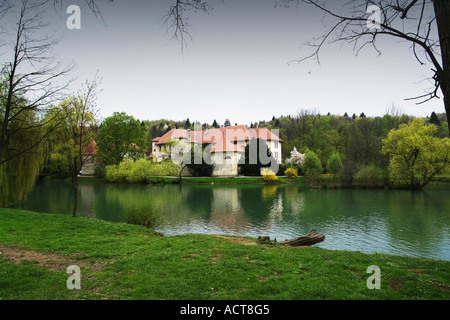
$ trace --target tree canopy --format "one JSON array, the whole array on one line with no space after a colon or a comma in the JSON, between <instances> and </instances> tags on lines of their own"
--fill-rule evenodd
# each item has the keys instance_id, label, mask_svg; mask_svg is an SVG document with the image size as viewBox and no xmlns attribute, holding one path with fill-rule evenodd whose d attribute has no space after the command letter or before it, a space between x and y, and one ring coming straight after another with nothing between
<instances>
[{"instance_id":1,"label":"tree canopy","mask_svg":"<svg viewBox=\"0 0 450 320\"><path fill-rule=\"evenodd\" d=\"M391 178L397 181L405 180L409 182L409 188L414 189L421 189L425 186L438 174L446 172L450 169L450 138L440 138L435 137L437 126L430 124L427 125L423 119L416 118L409 123L400 125L397 130L393 130L388 133L387 138L383 140L383 145L382 152L390 156L390 162L389 167Z\"/></svg>"},{"instance_id":2,"label":"tree canopy","mask_svg":"<svg viewBox=\"0 0 450 320\"><path fill-rule=\"evenodd\" d=\"M127 156L133 158L139 157L145 153L146 143L146 133L141 125L141 123L132 116L128 115L124 112L116 112L111 116L106 118L102 123L98 131L96 141L98 149L97 151L96 158L102 165L118 165Z\"/></svg>"}]
</instances>

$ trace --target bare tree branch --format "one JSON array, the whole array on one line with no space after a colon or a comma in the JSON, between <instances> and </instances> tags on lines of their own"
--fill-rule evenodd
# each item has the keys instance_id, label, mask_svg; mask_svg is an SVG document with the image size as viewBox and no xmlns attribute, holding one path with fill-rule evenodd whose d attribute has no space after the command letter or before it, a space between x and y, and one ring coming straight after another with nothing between
<instances>
[{"instance_id":1,"label":"bare tree branch","mask_svg":"<svg viewBox=\"0 0 450 320\"><path fill-rule=\"evenodd\" d=\"M9 143L14 135L20 133L14 129L14 123L26 120L32 121L31 125L21 129L25 132L27 127L31 132L37 127L44 127L37 117L45 111L51 103L60 99L65 90L71 84L71 79L64 80L69 74L74 65L62 66L60 62L53 56L52 48L58 43L52 36L42 36L42 31L46 26L42 18L46 1L36 1L22 0L19 6L15 33L11 38L12 43L11 50L11 60L2 62L2 75L5 87L3 91L0 106L1 113L0 134L0 163L16 158L20 153L14 154L4 158L5 152L10 149ZM30 146L23 146L22 153L27 152L40 143ZM35 119L29 119L30 113L35 115ZM8 9L13 8L8 5ZM15 13L11 11L11 16ZM22 115L26 115L24 119Z\"/></svg>"},{"instance_id":2,"label":"bare tree branch","mask_svg":"<svg viewBox=\"0 0 450 320\"><path fill-rule=\"evenodd\" d=\"M163 23L166 27L167 31L172 30L173 33L172 38L180 42L182 53L187 44L187 40L192 40L192 37L189 31L190 24L187 15L188 12L198 13L197 12L209 13L213 10L213 6L209 4L209 0L175 0L175 3L171 4L166 14L163 18Z\"/></svg>"},{"instance_id":3,"label":"bare tree branch","mask_svg":"<svg viewBox=\"0 0 450 320\"><path fill-rule=\"evenodd\" d=\"M432 92L407 100L420 99L425 99L418 103L423 103L437 97L437 93L440 87L440 76L443 72L443 67L440 61L440 41L432 38L436 30L436 21L431 0L414 0L410 1L400 0L383 0L377 1L376 6L380 9L381 17L376 28L368 28L369 13L365 12L369 5L376 4L371 1L350 0L339 10L346 13L339 13L316 0L282 0L281 3L288 7L292 3L299 5L303 3L314 7L335 20L322 37L316 39L306 44L313 48L313 52L295 61L301 62L313 57L320 63L319 54L321 49L326 43L345 42L353 44L353 49L357 54L365 47L371 45L377 53L382 54L376 45L376 41L379 37L386 36L397 38L411 43L412 52L416 59L421 65L426 64L419 55L418 48L424 54L427 60L433 64L432 70L435 74L432 78L435 84L435 88Z\"/></svg>"}]
</instances>

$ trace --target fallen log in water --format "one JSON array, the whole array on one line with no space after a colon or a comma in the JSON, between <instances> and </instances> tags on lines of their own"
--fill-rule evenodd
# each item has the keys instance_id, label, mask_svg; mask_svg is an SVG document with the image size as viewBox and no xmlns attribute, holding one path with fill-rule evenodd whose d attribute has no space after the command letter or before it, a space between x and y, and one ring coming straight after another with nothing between
<instances>
[{"instance_id":1,"label":"fallen log in water","mask_svg":"<svg viewBox=\"0 0 450 320\"><path fill-rule=\"evenodd\" d=\"M296 238L279 242L277 243L281 244L293 246L304 246L311 245L324 241L325 237L325 235L320 233L321 234L317 234L315 229L313 229L313 230L306 234Z\"/></svg>"}]
</instances>

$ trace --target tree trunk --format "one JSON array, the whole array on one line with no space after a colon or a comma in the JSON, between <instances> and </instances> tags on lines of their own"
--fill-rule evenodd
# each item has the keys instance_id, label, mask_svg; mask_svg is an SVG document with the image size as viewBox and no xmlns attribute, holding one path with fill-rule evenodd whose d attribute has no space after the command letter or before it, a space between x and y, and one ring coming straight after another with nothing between
<instances>
[{"instance_id":1,"label":"tree trunk","mask_svg":"<svg viewBox=\"0 0 450 320\"><path fill-rule=\"evenodd\" d=\"M74 188L75 192L74 208L73 211L73 217L75 217L77 216L77 212L78 194L78 184L77 177L72 177L72 187Z\"/></svg>"},{"instance_id":2,"label":"tree trunk","mask_svg":"<svg viewBox=\"0 0 450 320\"><path fill-rule=\"evenodd\" d=\"M294 246L307 246L315 244L324 241L325 237L325 235L320 233L321 234L316 234L316 230L314 229L308 233L297 238L292 239L279 242L280 244Z\"/></svg>"},{"instance_id":3,"label":"tree trunk","mask_svg":"<svg viewBox=\"0 0 450 320\"><path fill-rule=\"evenodd\" d=\"M434 0L434 8L436 17L436 21L438 28L441 52L442 62L442 72L438 75L438 79L444 98L443 98L449 129L449 133L450 131L450 60L450 1L446 0Z\"/></svg>"}]
</instances>

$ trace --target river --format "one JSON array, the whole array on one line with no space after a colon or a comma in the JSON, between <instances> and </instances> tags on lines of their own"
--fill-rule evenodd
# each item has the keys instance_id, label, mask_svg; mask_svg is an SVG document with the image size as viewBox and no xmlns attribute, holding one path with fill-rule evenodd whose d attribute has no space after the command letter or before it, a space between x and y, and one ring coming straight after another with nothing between
<instances>
[{"instance_id":1,"label":"river","mask_svg":"<svg viewBox=\"0 0 450 320\"><path fill-rule=\"evenodd\" d=\"M155 229L168 236L191 233L212 234L223 234L241 236L269 236L279 241L296 237L313 229L325 234L325 240L315 246L333 250L345 250L389 254L450 260L450 185L428 186L424 191L384 190L313 190L291 185L165 185L115 184L103 182L81 182L77 215L117 222L124 222L123 213L133 205L141 202L150 201L160 206L163 211L164 223ZM70 183L55 181L40 181L35 187L25 202L16 204L12 207L40 212L72 214L74 196Z\"/></svg>"}]
</instances>

